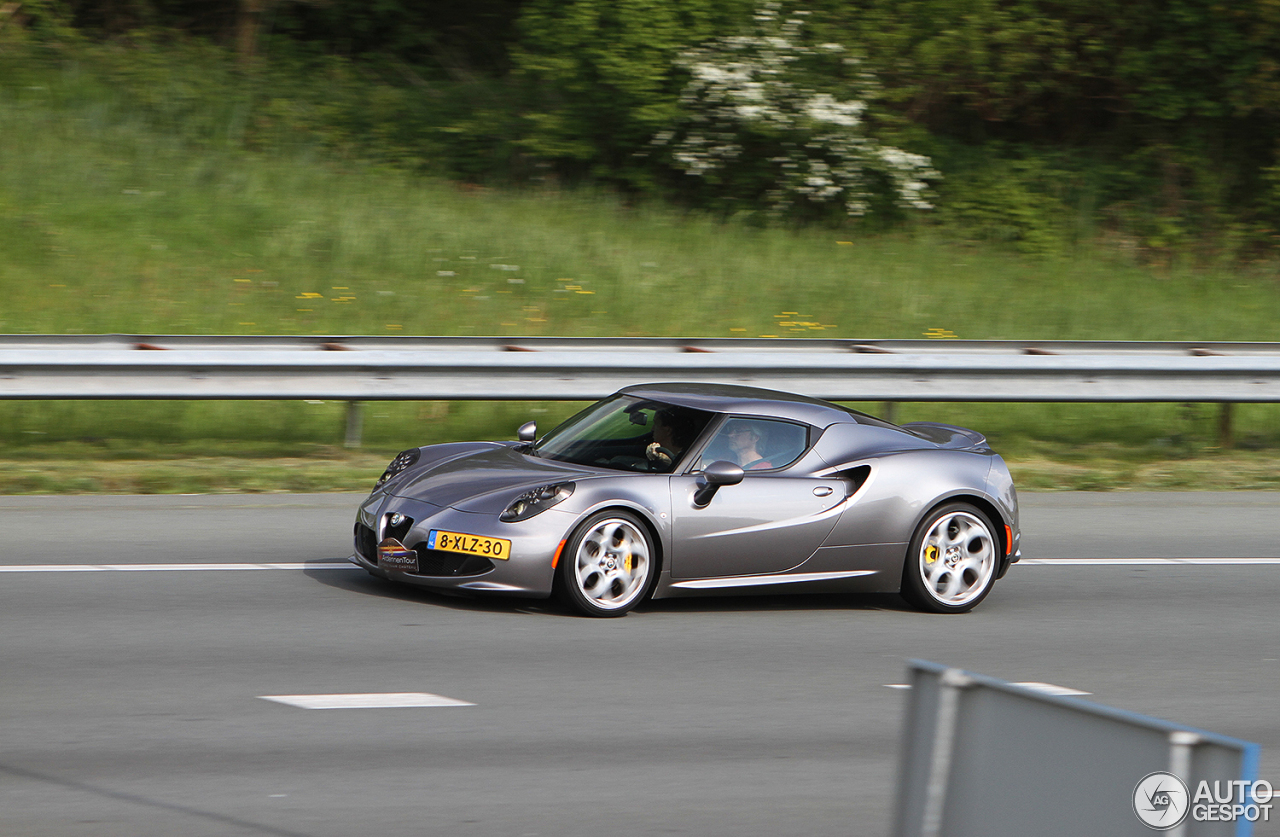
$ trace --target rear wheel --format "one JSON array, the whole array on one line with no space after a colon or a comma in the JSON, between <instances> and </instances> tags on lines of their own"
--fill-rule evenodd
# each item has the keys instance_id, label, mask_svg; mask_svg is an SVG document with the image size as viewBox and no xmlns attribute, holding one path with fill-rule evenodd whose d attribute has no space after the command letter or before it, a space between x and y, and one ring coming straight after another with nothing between
<instances>
[{"instance_id":1,"label":"rear wheel","mask_svg":"<svg viewBox=\"0 0 1280 837\"><path fill-rule=\"evenodd\" d=\"M592 516L581 524L567 543L558 568L560 593L567 603L588 616L611 617L623 615L640 603L649 592L656 575L656 555L653 543L644 524L632 514L622 511L607 511Z\"/></svg>"},{"instance_id":2,"label":"rear wheel","mask_svg":"<svg viewBox=\"0 0 1280 837\"><path fill-rule=\"evenodd\" d=\"M921 523L911 541L906 559L901 590L905 599L919 609L941 613L958 613L970 610L983 600L994 585L999 555L995 528L983 512L968 504L954 503L935 508Z\"/></svg>"}]
</instances>

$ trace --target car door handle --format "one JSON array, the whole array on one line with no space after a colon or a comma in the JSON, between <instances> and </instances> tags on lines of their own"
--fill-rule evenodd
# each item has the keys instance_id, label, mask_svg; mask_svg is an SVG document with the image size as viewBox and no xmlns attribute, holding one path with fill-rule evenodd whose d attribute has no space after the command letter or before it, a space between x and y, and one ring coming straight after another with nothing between
<instances>
[{"instance_id":1,"label":"car door handle","mask_svg":"<svg viewBox=\"0 0 1280 837\"><path fill-rule=\"evenodd\" d=\"M820 486L813 489L813 495L820 497L826 497L833 493L833 489L826 486Z\"/></svg>"}]
</instances>

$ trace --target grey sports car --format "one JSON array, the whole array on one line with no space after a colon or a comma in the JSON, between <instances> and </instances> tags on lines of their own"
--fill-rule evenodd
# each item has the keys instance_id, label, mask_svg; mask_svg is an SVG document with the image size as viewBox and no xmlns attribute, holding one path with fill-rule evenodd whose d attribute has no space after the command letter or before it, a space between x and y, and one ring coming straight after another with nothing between
<instances>
[{"instance_id":1,"label":"grey sports car","mask_svg":"<svg viewBox=\"0 0 1280 837\"><path fill-rule=\"evenodd\" d=\"M532 421L519 429L519 441L440 444L403 451L391 462L356 515L354 562L378 577L450 591L544 597L555 594L587 616L620 616L648 598L735 592L898 592L918 609L946 613L965 612L979 603L1020 555L1017 499L1007 466L976 431L923 421L898 426L838 405L798 395L737 386L670 383L627 387L572 417L539 439Z\"/></svg>"}]
</instances>

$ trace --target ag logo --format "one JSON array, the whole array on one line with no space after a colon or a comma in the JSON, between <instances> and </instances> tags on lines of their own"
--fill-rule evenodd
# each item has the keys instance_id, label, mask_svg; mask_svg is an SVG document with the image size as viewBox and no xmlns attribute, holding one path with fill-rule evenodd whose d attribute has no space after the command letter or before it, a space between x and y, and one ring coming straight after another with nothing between
<instances>
[{"instance_id":1,"label":"ag logo","mask_svg":"<svg viewBox=\"0 0 1280 837\"><path fill-rule=\"evenodd\" d=\"M1153 772L1142 779L1135 788L1133 796L1133 806L1135 814L1144 825L1156 830L1167 830L1176 826L1184 820L1188 812L1190 800L1186 785L1176 776L1167 772Z\"/></svg>"}]
</instances>

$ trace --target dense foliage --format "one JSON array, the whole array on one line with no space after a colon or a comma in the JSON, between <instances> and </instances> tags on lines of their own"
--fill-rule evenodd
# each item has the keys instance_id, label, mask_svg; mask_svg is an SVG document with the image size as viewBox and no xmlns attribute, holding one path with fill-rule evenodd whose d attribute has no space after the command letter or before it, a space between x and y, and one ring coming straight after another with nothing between
<instances>
[{"instance_id":1,"label":"dense foliage","mask_svg":"<svg viewBox=\"0 0 1280 837\"><path fill-rule=\"evenodd\" d=\"M116 76L122 92L172 122L177 132L259 146L305 142L471 181L588 180L734 212L786 208L808 216L824 195L839 212L818 215L843 223L893 223L920 216L968 237L1008 241L1027 250L1058 251L1080 238L1105 239L1155 259L1193 246L1239 258L1275 245L1280 221L1280 4L1268 0L888 0L811 0L765 5L742 0L218 0L26 0L0 10L0 87L40 56ZM730 85L732 54L751 40L789 52L781 75L737 78L763 92L783 119L745 119ZM800 21L783 48L760 33L760 14Z\"/></svg>"},{"instance_id":2,"label":"dense foliage","mask_svg":"<svg viewBox=\"0 0 1280 837\"><path fill-rule=\"evenodd\" d=\"M650 144L669 151L672 163L689 176L701 179L711 194L744 200L748 206L766 202L772 215L800 214L815 207L839 205L851 216L866 215L878 190L903 210L932 210L926 197L927 179L939 177L925 157L878 143L865 133L868 100L875 89L875 78L838 42L809 47L803 40L807 12L781 13L779 4L767 3L756 12L752 32L719 38L681 54L676 65L690 76L680 98L680 114L673 125L657 133ZM855 98L841 99L826 89L847 76L844 87L854 87Z\"/></svg>"}]
</instances>

